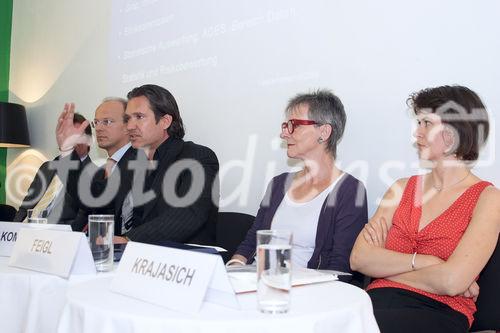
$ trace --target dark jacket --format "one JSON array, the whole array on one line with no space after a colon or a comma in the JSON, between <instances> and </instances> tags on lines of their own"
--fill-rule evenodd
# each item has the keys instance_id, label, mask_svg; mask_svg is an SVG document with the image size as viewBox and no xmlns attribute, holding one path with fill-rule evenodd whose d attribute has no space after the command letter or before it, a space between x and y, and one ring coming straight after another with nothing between
<instances>
[{"instance_id":1,"label":"dark jacket","mask_svg":"<svg viewBox=\"0 0 500 333\"><path fill-rule=\"evenodd\" d=\"M86 176L90 178L92 196L99 199L95 205L81 207L85 210L84 214L79 214L83 219L79 221L75 221L75 224L83 228L87 223L88 214L110 214L114 215L115 235L121 235L122 225L121 217L123 201L125 197L132 187L133 171L129 165L130 161L136 160L137 154L137 150L131 146L123 155L116 165L115 169L108 180L105 176L104 166L95 170L89 170ZM118 188L114 193L106 194L105 190L109 182L116 182Z\"/></svg>"},{"instance_id":2,"label":"dark jacket","mask_svg":"<svg viewBox=\"0 0 500 333\"><path fill-rule=\"evenodd\" d=\"M80 172L72 169L66 176L58 174L58 165L60 159L58 155L53 161L47 161L42 164L38 170L29 188L27 193L14 218L14 222L21 222L26 218L28 209L33 209L43 196L49 185L52 181L54 177L57 173L64 186L56 197L48 218L49 223L70 224L74 230L79 230L74 225L75 219L78 219L79 209L81 205L78 196L71 194L71 189L76 187L80 178L76 175ZM74 161L78 164L78 169L84 168L90 165L94 165L88 155L82 162L74 151L67 159Z\"/></svg>"},{"instance_id":3,"label":"dark jacket","mask_svg":"<svg viewBox=\"0 0 500 333\"><path fill-rule=\"evenodd\" d=\"M322 206L317 227L314 251L308 263L307 268L336 270L344 272L351 272L349 261L350 254L355 241L359 233L368 219L366 193L364 185L358 180L349 174L345 174L327 197ZM273 178L269 185L254 222L245 239L236 250L236 254L244 256L251 263L255 254L256 246L256 230L271 229L271 225L274 215L291 184L293 177L292 173L284 173Z\"/></svg>"},{"instance_id":4,"label":"dark jacket","mask_svg":"<svg viewBox=\"0 0 500 333\"><path fill-rule=\"evenodd\" d=\"M171 137L161 144L155 152L154 159L157 163L156 169L146 174L145 192L153 191L155 198L140 206L134 206L132 228L125 234L130 240L149 243L159 243L166 241L185 243L214 244L215 238L215 227L218 209L219 187L217 175L219 168L218 160L214 152L206 147ZM187 205L179 205L173 194L178 198L183 198L193 190L193 194L199 190L199 195L194 195L194 200ZM134 204L139 201L136 194ZM137 154L145 154L140 149ZM201 174L196 175L198 170Z\"/></svg>"}]
</instances>

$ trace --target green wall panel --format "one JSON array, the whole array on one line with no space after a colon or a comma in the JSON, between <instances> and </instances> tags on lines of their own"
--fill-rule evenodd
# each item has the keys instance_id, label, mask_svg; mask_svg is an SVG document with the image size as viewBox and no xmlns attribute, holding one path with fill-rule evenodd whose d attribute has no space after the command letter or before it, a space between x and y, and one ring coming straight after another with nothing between
<instances>
[{"instance_id":1,"label":"green wall panel","mask_svg":"<svg viewBox=\"0 0 500 333\"><path fill-rule=\"evenodd\" d=\"M10 59L11 34L12 24L12 12L13 0L1 0L0 3L0 101L8 101L9 93L9 81ZM5 191L6 165L6 157L7 153L6 148L0 148L0 203L5 203L6 194Z\"/></svg>"}]
</instances>

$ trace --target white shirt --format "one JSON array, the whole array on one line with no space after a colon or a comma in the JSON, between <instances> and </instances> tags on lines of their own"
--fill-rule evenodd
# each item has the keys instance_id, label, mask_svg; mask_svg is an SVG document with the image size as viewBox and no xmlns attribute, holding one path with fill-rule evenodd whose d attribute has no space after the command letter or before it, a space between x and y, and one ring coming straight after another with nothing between
<instances>
[{"instance_id":1,"label":"white shirt","mask_svg":"<svg viewBox=\"0 0 500 333\"><path fill-rule=\"evenodd\" d=\"M115 169L118 163L123 156L130 147L131 145L131 143L127 143L118 150L111 156L109 158L113 159L115 162L111 170L112 173Z\"/></svg>"},{"instance_id":2,"label":"white shirt","mask_svg":"<svg viewBox=\"0 0 500 333\"><path fill-rule=\"evenodd\" d=\"M343 176L343 172L336 180L314 198L307 202L296 202L291 199L287 191L275 214L271 225L271 229L278 229L291 230L293 234L293 242L291 259L292 265L300 267L306 267L314 251L318 222L322 206L328 195Z\"/></svg>"}]
</instances>

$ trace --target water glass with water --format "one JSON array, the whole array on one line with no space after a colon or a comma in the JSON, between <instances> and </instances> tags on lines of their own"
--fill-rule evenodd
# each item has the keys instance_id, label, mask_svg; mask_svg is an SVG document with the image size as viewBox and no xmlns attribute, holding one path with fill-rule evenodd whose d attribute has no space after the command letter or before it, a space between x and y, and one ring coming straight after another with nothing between
<instances>
[{"instance_id":1,"label":"water glass with water","mask_svg":"<svg viewBox=\"0 0 500 333\"><path fill-rule=\"evenodd\" d=\"M88 220L88 238L91 251L93 256L97 271L103 272L110 271L113 266L113 248L114 226L114 215L89 215Z\"/></svg>"},{"instance_id":2,"label":"water glass with water","mask_svg":"<svg viewBox=\"0 0 500 333\"><path fill-rule=\"evenodd\" d=\"M258 230L257 235L257 293L258 307L261 312L268 313L284 313L288 312L290 305L291 273L291 262L292 232L287 230Z\"/></svg>"}]
</instances>

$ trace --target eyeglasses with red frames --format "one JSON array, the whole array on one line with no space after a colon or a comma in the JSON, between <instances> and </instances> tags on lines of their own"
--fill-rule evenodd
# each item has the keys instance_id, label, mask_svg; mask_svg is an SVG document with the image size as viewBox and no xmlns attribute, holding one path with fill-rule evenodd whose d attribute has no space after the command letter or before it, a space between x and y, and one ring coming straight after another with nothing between
<instances>
[{"instance_id":1,"label":"eyeglasses with red frames","mask_svg":"<svg viewBox=\"0 0 500 333\"><path fill-rule=\"evenodd\" d=\"M316 121L311 120L295 119L291 119L286 122L283 122L281 126L282 130L282 131L286 129L290 135L291 134L292 134L297 126L302 125L321 125L321 124L316 122Z\"/></svg>"}]
</instances>

